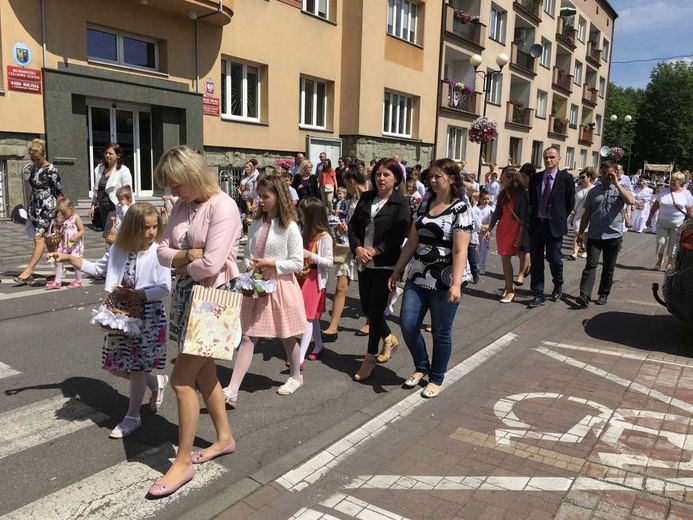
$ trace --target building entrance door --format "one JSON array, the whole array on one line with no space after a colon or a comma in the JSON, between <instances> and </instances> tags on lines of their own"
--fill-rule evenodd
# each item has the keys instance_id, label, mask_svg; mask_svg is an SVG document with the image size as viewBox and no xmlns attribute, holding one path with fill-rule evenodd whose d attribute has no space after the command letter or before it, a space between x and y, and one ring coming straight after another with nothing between
<instances>
[{"instance_id":1,"label":"building entrance door","mask_svg":"<svg viewBox=\"0 0 693 520\"><path fill-rule=\"evenodd\" d=\"M121 104L116 102L90 101L88 105L87 120L89 141L90 179L90 194L96 180L94 170L101 160L106 146L111 142L116 142L122 147L124 158L124 163L132 173L134 184L133 188L135 195L144 196L152 196L154 187L151 121L151 113L149 107Z\"/></svg>"}]
</instances>

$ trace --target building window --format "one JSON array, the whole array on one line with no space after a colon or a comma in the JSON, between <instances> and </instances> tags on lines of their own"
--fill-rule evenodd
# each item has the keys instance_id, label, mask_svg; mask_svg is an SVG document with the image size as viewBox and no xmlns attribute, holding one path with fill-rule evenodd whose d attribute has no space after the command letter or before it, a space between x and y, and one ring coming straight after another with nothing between
<instances>
[{"instance_id":1,"label":"building window","mask_svg":"<svg viewBox=\"0 0 693 520\"><path fill-rule=\"evenodd\" d=\"M153 70L158 70L158 45L156 41L114 32L103 29L87 28L87 53L89 59L125 66Z\"/></svg>"},{"instance_id":2,"label":"building window","mask_svg":"<svg viewBox=\"0 0 693 520\"><path fill-rule=\"evenodd\" d=\"M604 61L608 61L609 53L609 41L605 38L604 37L602 44L602 58Z\"/></svg>"},{"instance_id":3,"label":"building window","mask_svg":"<svg viewBox=\"0 0 693 520\"><path fill-rule=\"evenodd\" d=\"M543 38L542 38L541 42L542 52L539 63L542 66L548 69L551 67L552 47L551 42Z\"/></svg>"},{"instance_id":4,"label":"building window","mask_svg":"<svg viewBox=\"0 0 693 520\"><path fill-rule=\"evenodd\" d=\"M326 128L327 94L327 84L316 80L305 78L301 78L300 83L300 106L301 112L300 125L306 127L318 128L322 129Z\"/></svg>"},{"instance_id":5,"label":"building window","mask_svg":"<svg viewBox=\"0 0 693 520\"><path fill-rule=\"evenodd\" d=\"M554 17L555 7L555 0L544 0L544 10L549 16Z\"/></svg>"},{"instance_id":6,"label":"building window","mask_svg":"<svg viewBox=\"0 0 693 520\"><path fill-rule=\"evenodd\" d=\"M417 43L417 33L418 11L419 7L417 3L410 0L389 0L388 15L388 23L387 30L388 34L413 43Z\"/></svg>"},{"instance_id":7,"label":"building window","mask_svg":"<svg viewBox=\"0 0 693 520\"><path fill-rule=\"evenodd\" d=\"M509 159L512 165L520 165L521 163L522 139L520 138L511 137L509 143Z\"/></svg>"},{"instance_id":8,"label":"building window","mask_svg":"<svg viewBox=\"0 0 693 520\"><path fill-rule=\"evenodd\" d=\"M569 122L572 127L576 127L578 124L579 112L579 108L576 104L571 104L570 108L569 117Z\"/></svg>"},{"instance_id":9,"label":"building window","mask_svg":"<svg viewBox=\"0 0 693 520\"><path fill-rule=\"evenodd\" d=\"M598 168L599 166L599 158L600 156L598 152L592 152L592 165L594 168Z\"/></svg>"},{"instance_id":10,"label":"building window","mask_svg":"<svg viewBox=\"0 0 693 520\"><path fill-rule=\"evenodd\" d=\"M411 97L386 91L384 96L383 115L383 133L386 134L408 137L412 135L413 98Z\"/></svg>"},{"instance_id":11,"label":"building window","mask_svg":"<svg viewBox=\"0 0 693 520\"><path fill-rule=\"evenodd\" d=\"M457 127L449 126L447 133L447 145L446 156L458 162L464 160L466 153L467 129Z\"/></svg>"},{"instance_id":12,"label":"building window","mask_svg":"<svg viewBox=\"0 0 693 520\"><path fill-rule=\"evenodd\" d=\"M599 79L599 95L602 99L603 98L605 97L605 93L606 87L605 78L601 77Z\"/></svg>"},{"instance_id":13,"label":"building window","mask_svg":"<svg viewBox=\"0 0 693 520\"><path fill-rule=\"evenodd\" d=\"M586 167L587 159L587 150L582 149L581 151L580 149L578 168L581 170L585 168Z\"/></svg>"},{"instance_id":14,"label":"building window","mask_svg":"<svg viewBox=\"0 0 693 520\"><path fill-rule=\"evenodd\" d=\"M329 13L328 11L329 7L329 0L303 0L303 10L306 12L324 19L328 19Z\"/></svg>"},{"instance_id":15,"label":"building window","mask_svg":"<svg viewBox=\"0 0 693 520\"><path fill-rule=\"evenodd\" d=\"M539 167L543 166L543 142L539 141L533 141L532 146L532 152L531 161L533 165Z\"/></svg>"},{"instance_id":16,"label":"building window","mask_svg":"<svg viewBox=\"0 0 693 520\"><path fill-rule=\"evenodd\" d=\"M503 44L505 43L505 31L506 27L507 13L496 6L492 4L489 21L489 38Z\"/></svg>"},{"instance_id":17,"label":"building window","mask_svg":"<svg viewBox=\"0 0 693 520\"><path fill-rule=\"evenodd\" d=\"M535 113L536 117L544 119L547 117L548 93L540 90L537 90L537 98L536 109Z\"/></svg>"},{"instance_id":18,"label":"building window","mask_svg":"<svg viewBox=\"0 0 693 520\"><path fill-rule=\"evenodd\" d=\"M578 40L584 43L585 42L586 28L586 21L584 18L580 17L579 16L577 35Z\"/></svg>"},{"instance_id":19,"label":"building window","mask_svg":"<svg viewBox=\"0 0 693 520\"><path fill-rule=\"evenodd\" d=\"M576 60L574 68L574 83L578 85L582 85L582 80L583 64L580 62Z\"/></svg>"},{"instance_id":20,"label":"building window","mask_svg":"<svg viewBox=\"0 0 693 520\"><path fill-rule=\"evenodd\" d=\"M489 79L488 87L489 85L488 98L489 102L497 105L501 105L502 83L502 74L490 74Z\"/></svg>"},{"instance_id":21,"label":"building window","mask_svg":"<svg viewBox=\"0 0 693 520\"><path fill-rule=\"evenodd\" d=\"M260 116L259 111L260 76L258 67L239 62L222 59L222 91L221 95L222 115L231 118L259 121Z\"/></svg>"},{"instance_id":22,"label":"building window","mask_svg":"<svg viewBox=\"0 0 693 520\"><path fill-rule=\"evenodd\" d=\"M601 134L602 124L602 116L598 114L597 114L595 118L595 134L597 134L597 135Z\"/></svg>"},{"instance_id":23,"label":"building window","mask_svg":"<svg viewBox=\"0 0 693 520\"><path fill-rule=\"evenodd\" d=\"M575 165L574 163L575 157L575 149L571 147L567 147L566 152L566 163L567 168L572 169L574 169Z\"/></svg>"}]
</instances>

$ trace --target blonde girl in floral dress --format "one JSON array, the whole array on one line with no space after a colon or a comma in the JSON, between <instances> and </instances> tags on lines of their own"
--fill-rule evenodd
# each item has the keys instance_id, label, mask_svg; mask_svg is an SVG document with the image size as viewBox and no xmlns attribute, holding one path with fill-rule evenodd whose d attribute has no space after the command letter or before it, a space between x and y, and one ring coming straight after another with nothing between
<instances>
[{"instance_id":1,"label":"blonde girl in floral dress","mask_svg":"<svg viewBox=\"0 0 693 520\"><path fill-rule=\"evenodd\" d=\"M75 212L73 204L71 200L67 198L63 198L58 201L57 206L58 213L62 219L61 229L62 235L61 240L57 247L57 252L75 256L82 257L83 251L83 237L85 233L85 229L82 220ZM60 289L62 285L63 264L57 263L55 271L55 279L46 283L46 289L51 290ZM80 269L75 268L75 279L69 284L68 288L82 288L82 273Z\"/></svg>"}]
</instances>

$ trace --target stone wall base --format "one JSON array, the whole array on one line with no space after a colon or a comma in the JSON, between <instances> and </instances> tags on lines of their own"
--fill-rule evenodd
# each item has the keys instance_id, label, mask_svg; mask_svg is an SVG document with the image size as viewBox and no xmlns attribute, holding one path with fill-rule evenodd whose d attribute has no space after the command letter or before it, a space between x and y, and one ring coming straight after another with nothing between
<instances>
[{"instance_id":1,"label":"stone wall base","mask_svg":"<svg viewBox=\"0 0 693 520\"><path fill-rule=\"evenodd\" d=\"M28 147L33 139L41 136L34 134L25 134L6 132L0 132L0 162L4 162L4 176L0 180L2 186L3 198L0 202L4 207L0 207L0 217L9 217L12 209L20 204L26 207L30 188L22 173L23 169L30 163L28 152Z\"/></svg>"},{"instance_id":2,"label":"stone wall base","mask_svg":"<svg viewBox=\"0 0 693 520\"><path fill-rule=\"evenodd\" d=\"M402 162L406 162L408 167L412 167L416 164L422 164L425 170L433 158L434 148L432 144L386 138L371 137L369 136L350 135L348 136L342 136L343 142L343 152L345 156L361 159L367 164L373 159L377 160L384 157L392 157L397 154Z\"/></svg>"},{"instance_id":3,"label":"stone wall base","mask_svg":"<svg viewBox=\"0 0 693 520\"><path fill-rule=\"evenodd\" d=\"M204 153L205 159L210 167L216 168L220 166L233 168L242 167L247 161L253 157L257 159L259 168L269 167L269 169L274 167L276 159L289 159L294 160L294 153L268 150L238 149L234 149L215 147L204 147Z\"/></svg>"}]
</instances>

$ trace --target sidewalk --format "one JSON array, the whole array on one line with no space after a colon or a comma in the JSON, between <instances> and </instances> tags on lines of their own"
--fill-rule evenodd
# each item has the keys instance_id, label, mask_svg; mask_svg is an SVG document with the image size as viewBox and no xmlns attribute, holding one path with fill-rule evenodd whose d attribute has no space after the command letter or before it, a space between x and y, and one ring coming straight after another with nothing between
<instances>
[{"instance_id":1,"label":"sidewalk","mask_svg":"<svg viewBox=\"0 0 693 520\"><path fill-rule=\"evenodd\" d=\"M559 519L693 518L693 370L691 329L654 302L649 288L654 281L662 282L663 274L640 267L651 265L652 247L642 247L620 258L609 305L581 310L574 304L575 286L562 302L547 306L507 334L450 370L443 393L435 400L423 400L417 391L403 390L401 401L277 480L252 493L218 517L231 520L344 519L382 520L427 519Z\"/></svg>"}]
</instances>

